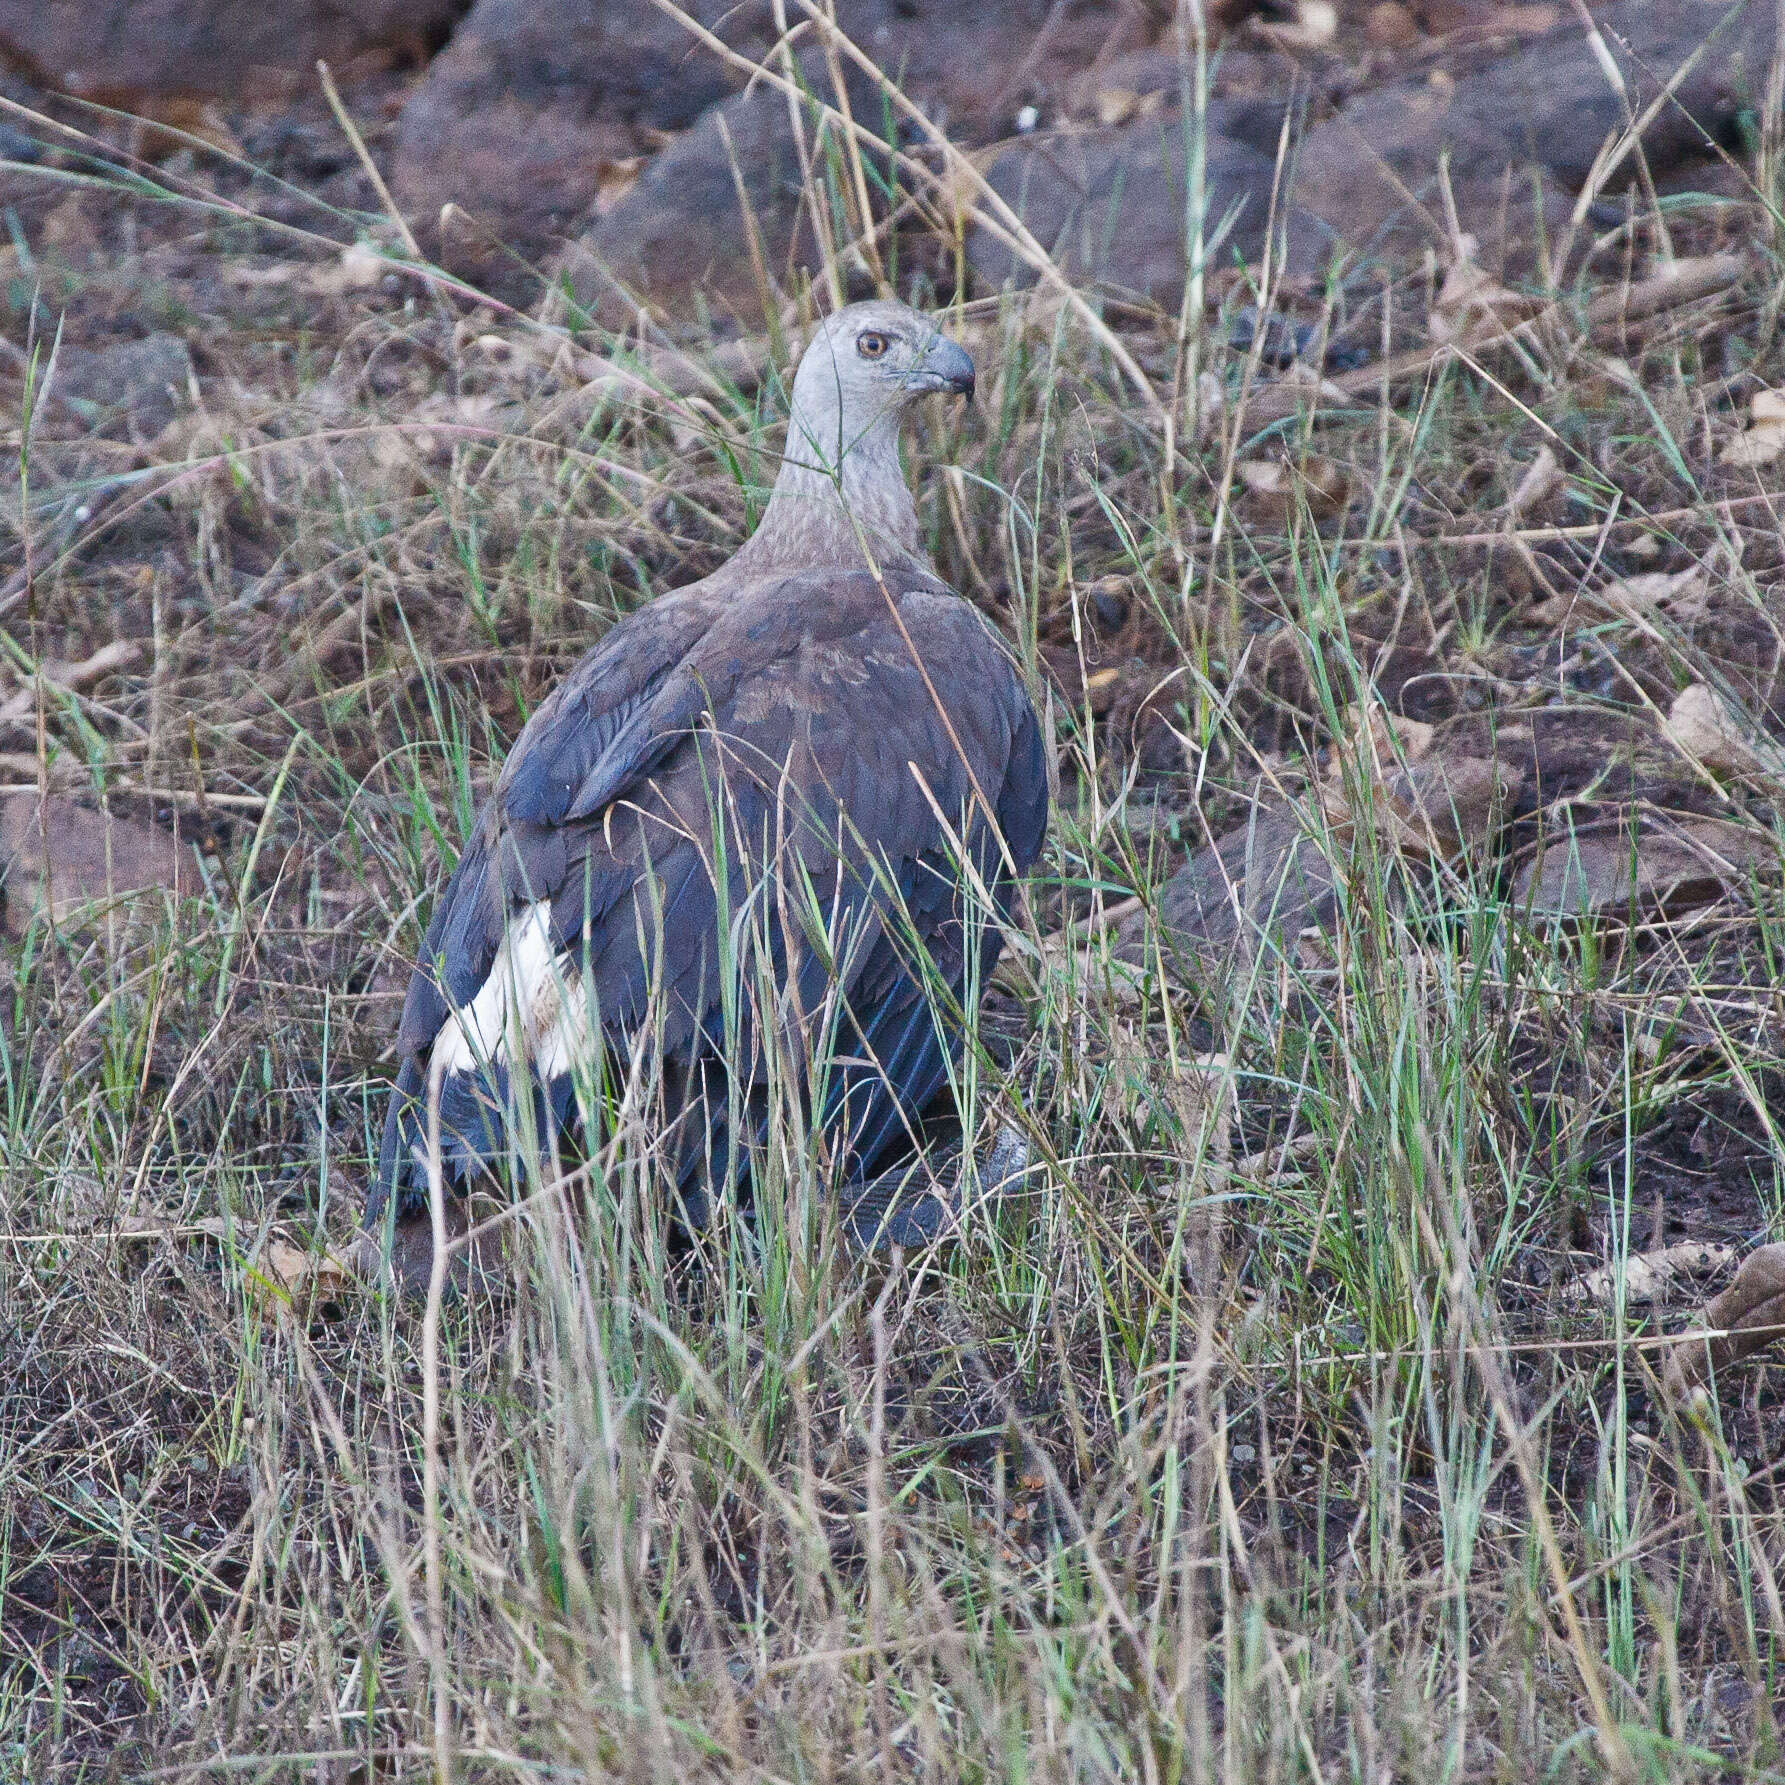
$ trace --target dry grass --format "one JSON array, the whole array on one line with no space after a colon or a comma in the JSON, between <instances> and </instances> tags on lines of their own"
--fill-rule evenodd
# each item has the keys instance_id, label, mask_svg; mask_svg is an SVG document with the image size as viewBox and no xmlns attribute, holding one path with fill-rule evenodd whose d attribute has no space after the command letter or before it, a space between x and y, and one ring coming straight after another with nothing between
<instances>
[{"instance_id":1,"label":"dry grass","mask_svg":"<svg viewBox=\"0 0 1785 1785\"><path fill-rule=\"evenodd\" d=\"M1695 679L1721 682L1764 719L1777 694L1780 549L1766 472L1718 467L1715 450L1776 353L1768 256L1735 287L1632 327L1609 370L1578 305L1658 248L1661 219L1640 213L1515 349L1317 426L1353 493L1337 514L1247 507L1235 466L1305 428L1248 424L1259 359L1226 349L1222 317L1121 318L1119 346L1174 419L1163 427L1078 305L1019 294L956 311L982 371L977 412L925 416L910 444L932 550L958 588L999 615L1050 698L1063 776L1052 844L968 1088L970 1119L1023 1125L1037 1160L1025 1192L975 1216L961 1244L889 1265L841 1247L792 1138L755 1226L721 1220L707 1268L670 1257L647 1149L616 1143L569 1190L528 1194L509 1215L506 1280L430 1319L325 1269L286 1289L271 1248L340 1245L362 1196L403 979L437 879L520 718L616 613L713 565L739 541L771 476L779 391L738 382L740 355L697 342L709 379L672 400L559 355L560 342L409 273L366 295L226 213L240 188L196 171L220 209L158 206L112 181L87 203L107 244L127 218L234 305L206 337L205 394L144 452L44 413L7 521L33 581L3 618L28 657L77 660L114 635L143 639L142 673L42 704L11 765L132 815L178 810L207 827L205 898L153 921L35 922L11 952L0 1080L0 1778L1261 1779L1785 1778L1778 1365L1744 1365L1690 1418L1655 1393L1656 1337L1679 1313L1569 1299L1571 1278L1677 1235L1781 1239L1779 884L1766 868L1692 911L1547 918L1513 893L1537 805L1442 866L1356 827L1323 932L1259 945L1230 972L1121 973L1099 915L1244 818L1261 776L1300 797L1348 761L1352 806L1369 807L1381 770L1349 752L1360 705L1425 713L1458 752L1522 724L1567 732L1562 792L1581 813L1679 800L1777 833L1777 788L1749 779L1622 768L1614 730ZM1695 612L1529 622L1546 592L1703 564ZM1419 280L1334 298L1317 321L1393 353L1427 308ZM1759 204L1670 212L1674 251L1750 237ZM1549 512L1508 520L1504 506L1540 445L1563 474ZM78 327L102 302L78 272L58 291ZM1198 434L1199 372L1226 400Z\"/></svg>"}]
</instances>

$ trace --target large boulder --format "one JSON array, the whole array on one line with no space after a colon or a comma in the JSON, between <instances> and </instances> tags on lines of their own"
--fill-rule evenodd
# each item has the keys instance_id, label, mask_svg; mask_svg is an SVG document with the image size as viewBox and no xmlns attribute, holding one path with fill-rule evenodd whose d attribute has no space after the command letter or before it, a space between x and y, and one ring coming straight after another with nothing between
<instances>
[{"instance_id":1,"label":"large boulder","mask_svg":"<svg viewBox=\"0 0 1785 1785\"><path fill-rule=\"evenodd\" d=\"M395 198L450 261L472 268L496 259L497 245L534 257L588 210L614 169L661 146L666 136L685 131L741 82L722 60L648 0L479 0L402 110L393 160ZM771 0L689 0L688 11L743 54L762 55L774 41ZM469 229L432 234L448 202L467 213Z\"/></svg>"},{"instance_id":2,"label":"large boulder","mask_svg":"<svg viewBox=\"0 0 1785 1785\"><path fill-rule=\"evenodd\" d=\"M1643 162L1656 177L1716 147L1736 149L1762 101L1775 32L1773 8L1754 0L1731 21L1702 0L1623 0L1594 14L1627 91L1616 91L1585 28L1574 18L1510 55L1497 43L1349 97L1297 135L1277 205L1286 227L1286 270L1307 280L1319 277L1338 253L1402 258L1426 245L1451 250L1438 168L1444 160L1460 223L1516 266L1529 266L1537 240L1557 241L1606 141L1647 108L1679 67L1697 58L1642 131ZM1108 129L1086 121L1009 146L989 169L989 181L1070 276L1171 308L1181 300L1185 270L1185 143L1169 53L1156 52L1081 78L1073 112L1082 120L1111 94L1135 103L1142 116ZM1234 215L1215 261L1255 260L1262 254L1275 182L1281 107L1223 98L1211 104L1206 158L1209 226ZM969 235L970 264L982 285L1032 281L1034 274L992 230L977 228ZM1638 161L1629 155L1612 189L1634 177Z\"/></svg>"},{"instance_id":3,"label":"large boulder","mask_svg":"<svg viewBox=\"0 0 1785 1785\"><path fill-rule=\"evenodd\" d=\"M1186 188L1188 156L1183 120L1161 114L1109 129L1069 130L1021 142L1006 150L988 169L988 182L1067 275L1121 296L1175 307L1182 297L1188 256ZM1260 259L1271 222L1277 158L1258 143L1225 134L1223 124L1251 130L1252 116L1211 106L1204 156L1205 234L1210 267ZM1037 276L1027 261L993 230L979 225L968 234L968 257L976 279L990 287L1032 283ZM1308 220L1291 216L1292 228L1304 228Z\"/></svg>"},{"instance_id":4,"label":"large boulder","mask_svg":"<svg viewBox=\"0 0 1785 1785\"><path fill-rule=\"evenodd\" d=\"M763 275L778 284L790 282L794 267L815 265L819 249L811 218L802 201L803 182L799 147L786 95L764 85L735 96L713 109L651 162L631 191L566 249L559 266L577 304L611 325L619 325L642 303L673 310L698 291L708 303L759 328L764 319ZM856 108L872 97L865 83L846 83ZM809 118L809 148L817 124Z\"/></svg>"},{"instance_id":5,"label":"large boulder","mask_svg":"<svg viewBox=\"0 0 1785 1785\"><path fill-rule=\"evenodd\" d=\"M664 147L743 86L743 74L647 0L480 0L403 110L392 181L400 204L425 227L451 202L472 220L440 244L457 263L478 269L500 265L498 244L540 259L575 221L594 213L584 246L599 257L619 256L621 276L676 304L697 286L735 293L750 267L727 158L715 156L716 130ZM959 140L984 143L1009 133L1024 106L1044 107L1072 75L1097 59L1144 42L1157 27L1140 0L837 0L841 27ZM771 0L689 0L686 10L736 52L762 59L776 44ZM750 170L752 203L777 186L792 131L781 134L786 99L769 94L728 115L726 127L772 157L769 170ZM828 91L820 45L809 24L797 36L798 51L817 88ZM770 204L761 218L772 260L797 232ZM621 196L625 163L652 154L659 158L628 196ZM866 122L880 123L882 107L872 84L863 84Z\"/></svg>"},{"instance_id":6,"label":"large boulder","mask_svg":"<svg viewBox=\"0 0 1785 1785\"><path fill-rule=\"evenodd\" d=\"M1333 243L1398 255L1423 244L1447 245L1437 163L1444 155L1462 226L1485 239L1495 234L1503 209L1512 228L1533 220L1532 197L1536 193L1547 231L1565 219L1607 139L1643 113L1689 57L1698 59L1644 128L1641 155L1654 176L1715 146L1739 149L1746 120L1762 108L1776 31L1774 7L1754 0L1725 25L1723 8L1696 0L1625 0L1597 11L1598 46L1576 19L1511 55L1496 57L1452 77L1409 76L1361 94L1307 133L1298 158L1294 200L1325 227L1299 234L1292 244L1290 269L1316 273ZM1616 91L1599 57L1611 56L1627 91ZM1610 187L1627 184L1639 167L1632 154Z\"/></svg>"},{"instance_id":7,"label":"large boulder","mask_svg":"<svg viewBox=\"0 0 1785 1785\"><path fill-rule=\"evenodd\" d=\"M19 64L44 88L127 104L154 95L222 96L313 80L318 59L339 65L380 50L424 60L466 10L465 0L357 0L350 7L337 0L283 0L276 7L254 0L112 0L0 0L0 56Z\"/></svg>"}]
</instances>

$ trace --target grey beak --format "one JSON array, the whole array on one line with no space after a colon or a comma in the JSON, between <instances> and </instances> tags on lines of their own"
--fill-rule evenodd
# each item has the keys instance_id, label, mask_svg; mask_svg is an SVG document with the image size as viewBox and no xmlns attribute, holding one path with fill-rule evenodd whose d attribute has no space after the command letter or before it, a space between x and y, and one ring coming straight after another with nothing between
<instances>
[{"instance_id":1,"label":"grey beak","mask_svg":"<svg viewBox=\"0 0 1785 1785\"><path fill-rule=\"evenodd\" d=\"M971 400L976 388L975 368L971 357L959 345L945 337L937 336L929 345L915 372L914 380L922 390L963 394Z\"/></svg>"}]
</instances>

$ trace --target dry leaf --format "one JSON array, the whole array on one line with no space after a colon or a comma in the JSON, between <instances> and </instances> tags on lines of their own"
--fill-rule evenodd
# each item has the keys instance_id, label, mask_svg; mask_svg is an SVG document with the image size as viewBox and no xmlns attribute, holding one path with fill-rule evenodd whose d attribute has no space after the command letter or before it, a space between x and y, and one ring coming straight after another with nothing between
<instances>
[{"instance_id":1,"label":"dry leaf","mask_svg":"<svg viewBox=\"0 0 1785 1785\"><path fill-rule=\"evenodd\" d=\"M1270 389L1307 389L1316 393L1321 401L1343 407L1355 406L1356 398L1335 381L1327 377L1316 367L1299 358L1291 363L1271 385Z\"/></svg>"},{"instance_id":2,"label":"dry leaf","mask_svg":"<svg viewBox=\"0 0 1785 1785\"><path fill-rule=\"evenodd\" d=\"M492 332L483 332L472 336L466 344L488 358L492 365L504 372L518 375L530 372L551 370L557 357L569 351L567 344L557 337L538 333L520 333L510 336Z\"/></svg>"},{"instance_id":3,"label":"dry leaf","mask_svg":"<svg viewBox=\"0 0 1785 1785\"><path fill-rule=\"evenodd\" d=\"M136 115L144 127L136 151L146 159L160 163L197 142L239 159L246 153L215 103L196 96L167 95L146 97L137 104Z\"/></svg>"},{"instance_id":4,"label":"dry leaf","mask_svg":"<svg viewBox=\"0 0 1785 1785\"><path fill-rule=\"evenodd\" d=\"M333 274L329 278L319 279L318 283L340 292L374 288L392 268L390 264L378 250L366 242L357 241L344 249L331 269L323 269L324 274Z\"/></svg>"},{"instance_id":5,"label":"dry leaf","mask_svg":"<svg viewBox=\"0 0 1785 1785\"><path fill-rule=\"evenodd\" d=\"M698 358L671 346L647 346L627 355L627 364L576 348L561 336L544 336L552 351L551 368L563 383L578 385L589 398L623 395L657 401L664 390L683 397L696 393L727 395L728 383L745 390L755 389L773 366L771 350L766 338L749 337L724 343Z\"/></svg>"},{"instance_id":6,"label":"dry leaf","mask_svg":"<svg viewBox=\"0 0 1785 1785\"><path fill-rule=\"evenodd\" d=\"M1218 373L1206 369L1198 373L1195 397L1194 439L1197 445L1208 445L1220 431L1225 413L1227 400L1225 383Z\"/></svg>"},{"instance_id":7,"label":"dry leaf","mask_svg":"<svg viewBox=\"0 0 1785 1785\"><path fill-rule=\"evenodd\" d=\"M1098 89L1093 98L1093 109L1100 125L1106 128L1113 128L1128 122L1153 116L1162 110L1167 96L1163 89L1139 92L1119 86Z\"/></svg>"},{"instance_id":8,"label":"dry leaf","mask_svg":"<svg viewBox=\"0 0 1785 1785\"><path fill-rule=\"evenodd\" d=\"M1773 1243L1750 1253L1727 1288L1710 1300L1704 1311L1705 1328L1720 1337L1708 1338L1684 1334L1670 1351L1664 1370L1664 1384L1675 1401L1684 1399L1711 1374L1785 1336L1785 1243Z\"/></svg>"},{"instance_id":9,"label":"dry leaf","mask_svg":"<svg viewBox=\"0 0 1785 1785\"><path fill-rule=\"evenodd\" d=\"M1785 749L1761 731L1744 713L1709 685L1697 682L1678 694L1662 726L1667 737L1689 760L1726 773L1760 772L1785 782Z\"/></svg>"},{"instance_id":10,"label":"dry leaf","mask_svg":"<svg viewBox=\"0 0 1785 1785\"><path fill-rule=\"evenodd\" d=\"M1712 295L1728 288L1746 273L1749 263L1744 253L1725 253L1666 260L1633 284L1608 286L1589 301L1587 312L1588 324L1595 328L1632 321ZM1620 361L1608 359L1601 363L1605 372L1629 388L1637 384L1636 374Z\"/></svg>"},{"instance_id":11,"label":"dry leaf","mask_svg":"<svg viewBox=\"0 0 1785 1785\"><path fill-rule=\"evenodd\" d=\"M1353 712L1348 730L1355 747L1366 752L1374 768L1374 779L1381 780L1384 770L1417 763L1430 754L1437 737L1437 727L1391 711L1370 702ZM1340 779L1344 771L1344 761L1336 754L1327 771L1329 778Z\"/></svg>"},{"instance_id":12,"label":"dry leaf","mask_svg":"<svg viewBox=\"0 0 1785 1785\"><path fill-rule=\"evenodd\" d=\"M118 640L101 647L86 659L75 662L52 659L42 660L36 676L29 678L24 686L0 705L0 725L16 723L34 714L37 696L36 683L40 678L53 705L56 690L86 691L111 675L134 666L144 651L142 640Z\"/></svg>"},{"instance_id":13,"label":"dry leaf","mask_svg":"<svg viewBox=\"0 0 1785 1785\"><path fill-rule=\"evenodd\" d=\"M1539 314L1546 306L1543 300L1517 293L1499 284L1473 259L1477 245L1473 237L1464 234L1458 238L1458 251L1435 298L1427 330L1437 343L1463 343L1483 336L1497 335Z\"/></svg>"},{"instance_id":14,"label":"dry leaf","mask_svg":"<svg viewBox=\"0 0 1785 1785\"><path fill-rule=\"evenodd\" d=\"M1683 596L1700 592L1706 580L1702 568L1693 566L1676 573L1652 572L1640 573L1612 582L1593 592L1591 599L1609 610L1627 615L1638 615L1668 604Z\"/></svg>"},{"instance_id":15,"label":"dry leaf","mask_svg":"<svg viewBox=\"0 0 1785 1785\"><path fill-rule=\"evenodd\" d=\"M1101 1002L1120 1013L1139 1010L1150 997L1156 999L1158 990L1145 966L1108 951L1098 940L1084 946L1071 935L1047 938L1042 947L1042 961L1053 977L1074 989L1079 997Z\"/></svg>"},{"instance_id":16,"label":"dry leaf","mask_svg":"<svg viewBox=\"0 0 1785 1785\"><path fill-rule=\"evenodd\" d=\"M331 1252L316 1253L274 1233L248 1265L249 1281L260 1293L262 1307L327 1298L338 1294L359 1280L350 1263ZM204 1238L223 1243L243 1235L242 1227L216 1215L180 1221L156 1214L132 1213L120 1217L112 1230L120 1240L136 1241Z\"/></svg>"},{"instance_id":17,"label":"dry leaf","mask_svg":"<svg viewBox=\"0 0 1785 1785\"><path fill-rule=\"evenodd\" d=\"M1350 498L1350 476L1344 465L1312 453L1294 465L1276 458L1238 461L1235 472L1245 487L1247 505L1257 519L1286 522L1301 497L1316 520L1330 518L1343 510Z\"/></svg>"},{"instance_id":18,"label":"dry leaf","mask_svg":"<svg viewBox=\"0 0 1785 1785\"><path fill-rule=\"evenodd\" d=\"M1105 128L1114 128L1126 122L1136 110L1140 96L1131 89L1119 87L1098 90L1093 97L1093 108L1099 124Z\"/></svg>"},{"instance_id":19,"label":"dry leaf","mask_svg":"<svg viewBox=\"0 0 1785 1785\"><path fill-rule=\"evenodd\" d=\"M351 1266L331 1252L317 1253L274 1236L267 1241L253 1267L253 1276L267 1303L282 1300L295 1303L337 1295L357 1280Z\"/></svg>"},{"instance_id":20,"label":"dry leaf","mask_svg":"<svg viewBox=\"0 0 1785 1785\"><path fill-rule=\"evenodd\" d=\"M222 268L222 275L228 282L249 289L281 287L297 283L312 270L295 261L282 261L264 265L241 261L227 261Z\"/></svg>"},{"instance_id":21,"label":"dry leaf","mask_svg":"<svg viewBox=\"0 0 1785 1785\"><path fill-rule=\"evenodd\" d=\"M376 287L386 274L396 269L373 245L357 240L332 260L320 265L281 261L267 266L233 261L224 266L224 276L234 284L251 289L270 289L293 285L317 297L339 297L351 292Z\"/></svg>"},{"instance_id":22,"label":"dry leaf","mask_svg":"<svg viewBox=\"0 0 1785 1785\"><path fill-rule=\"evenodd\" d=\"M1123 669L1113 666L1098 670L1086 679L1084 687L1087 705L1094 715L1102 716L1110 710L1120 689L1123 677Z\"/></svg>"},{"instance_id":23,"label":"dry leaf","mask_svg":"<svg viewBox=\"0 0 1785 1785\"><path fill-rule=\"evenodd\" d=\"M1504 513L1508 523L1515 523L1562 487L1564 478L1553 450L1547 444L1540 446L1529 465L1525 467L1507 502Z\"/></svg>"},{"instance_id":24,"label":"dry leaf","mask_svg":"<svg viewBox=\"0 0 1785 1785\"><path fill-rule=\"evenodd\" d=\"M1611 1305L1616 1299L1621 1279L1626 1303L1654 1304L1664 1302L1689 1279L1722 1270L1734 1261L1735 1251L1731 1245L1685 1242L1630 1256L1621 1264L1608 1264L1595 1269L1567 1288L1568 1299Z\"/></svg>"},{"instance_id":25,"label":"dry leaf","mask_svg":"<svg viewBox=\"0 0 1785 1785\"><path fill-rule=\"evenodd\" d=\"M377 428L369 437L368 449L372 462L381 470L393 472L414 467L419 453L432 446L433 436L418 431L413 444L403 426L388 425Z\"/></svg>"},{"instance_id":26,"label":"dry leaf","mask_svg":"<svg viewBox=\"0 0 1785 1785\"><path fill-rule=\"evenodd\" d=\"M596 216L604 216L622 201L633 189L647 158L641 155L601 160L597 163L597 182L594 208Z\"/></svg>"},{"instance_id":27,"label":"dry leaf","mask_svg":"<svg viewBox=\"0 0 1785 1785\"><path fill-rule=\"evenodd\" d=\"M1407 48L1419 41L1422 33L1414 13L1399 0L1379 0L1366 14L1366 30L1370 41L1379 47L1393 49Z\"/></svg>"},{"instance_id":28,"label":"dry leaf","mask_svg":"<svg viewBox=\"0 0 1785 1785\"><path fill-rule=\"evenodd\" d=\"M1330 45L1337 36L1338 12L1330 0L1296 0L1295 13L1292 19L1268 21L1254 20L1255 28L1274 45L1285 50L1318 50Z\"/></svg>"},{"instance_id":29,"label":"dry leaf","mask_svg":"<svg viewBox=\"0 0 1785 1785\"><path fill-rule=\"evenodd\" d=\"M1726 821L1696 817L1646 829L1633 840L1624 824L1606 831L1554 835L1545 839L1514 880L1514 898L1536 913L1554 916L1619 915L1634 909L1642 912L1704 904L1743 882L1750 871L1775 871L1779 860L1777 844L1769 835Z\"/></svg>"},{"instance_id":30,"label":"dry leaf","mask_svg":"<svg viewBox=\"0 0 1785 1785\"><path fill-rule=\"evenodd\" d=\"M1586 619L1594 609L1627 618L1642 617L1663 606L1697 610L1709 590L1708 578L1702 566L1691 566L1677 573L1645 572L1611 582L1595 590L1579 589L1556 596L1529 609L1527 619L1540 624L1566 624L1572 619Z\"/></svg>"},{"instance_id":31,"label":"dry leaf","mask_svg":"<svg viewBox=\"0 0 1785 1785\"><path fill-rule=\"evenodd\" d=\"M1483 22L1484 34L1543 35L1556 28L1560 15L1556 5L1544 3L1504 4L1492 9Z\"/></svg>"},{"instance_id":32,"label":"dry leaf","mask_svg":"<svg viewBox=\"0 0 1785 1785\"><path fill-rule=\"evenodd\" d=\"M1298 480L1316 518L1324 518L1342 512L1350 500L1351 484L1348 470L1336 461L1315 455L1309 455L1295 467Z\"/></svg>"},{"instance_id":33,"label":"dry leaf","mask_svg":"<svg viewBox=\"0 0 1785 1785\"><path fill-rule=\"evenodd\" d=\"M180 1222L157 1214L132 1213L120 1216L111 1231L121 1240L139 1241L201 1237L221 1241L229 1238L230 1224L222 1217L202 1217Z\"/></svg>"},{"instance_id":34,"label":"dry leaf","mask_svg":"<svg viewBox=\"0 0 1785 1785\"><path fill-rule=\"evenodd\" d=\"M1253 459L1237 461L1235 471L1256 510L1276 512L1286 517L1292 504L1293 480L1287 464L1280 460Z\"/></svg>"},{"instance_id":35,"label":"dry leaf","mask_svg":"<svg viewBox=\"0 0 1785 1785\"><path fill-rule=\"evenodd\" d=\"M1740 467L1756 467L1770 463L1785 452L1785 391L1761 390L1750 399L1748 428L1730 439L1719 454L1719 462Z\"/></svg>"},{"instance_id":36,"label":"dry leaf","mask_svg":"<svg viewBox=\"0 0 1785 1785\"><path fill-rule=\"evenodd\" d=\"M318 266L306 266L301 269L301 282L309 292L320 297L342 297L352 293L376 288L395 267L375 246L364 241L356 241L348 246L333 260Z\"/></svg>"}]
</instances>

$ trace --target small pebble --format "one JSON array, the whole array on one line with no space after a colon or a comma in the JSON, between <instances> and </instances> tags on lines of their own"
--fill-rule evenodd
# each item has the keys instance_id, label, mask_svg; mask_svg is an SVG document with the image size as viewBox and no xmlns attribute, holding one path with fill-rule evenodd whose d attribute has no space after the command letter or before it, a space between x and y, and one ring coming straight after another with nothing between
<instances>
[{"instance_id":1,"label":"small pebble","mask_svg":"<svg viewBox=\"0 0 1785 1785\"><path fill-rule=\"evenodd\" d=\"M1126 623L1128 616L1128 601L1122 593L1103 588L1093 588L1092 601L1096 622L1102 630L1113 632L1118 630Z\"/></svg>"}]
</instances>

